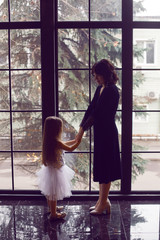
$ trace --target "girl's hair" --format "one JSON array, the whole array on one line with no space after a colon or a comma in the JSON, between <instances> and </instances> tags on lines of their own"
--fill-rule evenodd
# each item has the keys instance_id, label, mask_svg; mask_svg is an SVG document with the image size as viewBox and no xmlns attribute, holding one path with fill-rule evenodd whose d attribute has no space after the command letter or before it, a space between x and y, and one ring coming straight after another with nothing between
<instances>
[{"instance_id":1,"label":"girl's hair","mask_svg":"<svg viewBox=\"0 0 160 240\"><path fill-rule=\"evenodd\" d=\"M58 141L61 137L63 123L61 119L57 117L54 116L50 116L45 119L43 135L42 154L42 163L45 165L51 165L57 160L61 153L61 151L58 147L57 141L58 143Z\"/></svg>"},{"instance_id":2,"label":"girl's hair","mask_svg":"<svg viewBox=\"0 0 160 240\"><path fill-rule=\"evenodd\" d=\"M105 83L105 85L110 84L116 84L119 78L118 77L115 71L115 69L113 65L110 61L106 59L103 59L93 65L92 70L92 75L94 75L94 73L99 75L103 76Z\"/></svg>"}]
</instances>

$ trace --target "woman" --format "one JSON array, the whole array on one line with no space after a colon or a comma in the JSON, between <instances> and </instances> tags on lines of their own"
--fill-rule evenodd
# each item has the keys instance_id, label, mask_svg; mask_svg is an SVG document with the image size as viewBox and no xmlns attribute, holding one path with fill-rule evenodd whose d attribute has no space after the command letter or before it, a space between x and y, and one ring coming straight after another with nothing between
<instances>
[{"instance_id":1,"label":"woman","mask_svg":"<svg viewBox=\"0 0 160 240\"><path fill-rule=\"evenodd\" d=\"M96 215L102 214L105 209L109 215L111 205L108 196L112 180L113 181L121 178L120 155L119 148L118 133L117 128L115 122L115 116L118 105L119 99L119 94L118 89L115 84L117 83L118 77L116 73L113 65L107 59L103 59L92 66L92 74L96 80L99 85L96 90L94 97L87 110L80 125L79 134L78 132L77 138L80 139L82 138L84 131L88 130L92 126L94 126L94 150L93 173L93 179L95 182L99 182L99 197L97 202L95 206L90 208L91 214Z\"/></svg>"}]
</instances>

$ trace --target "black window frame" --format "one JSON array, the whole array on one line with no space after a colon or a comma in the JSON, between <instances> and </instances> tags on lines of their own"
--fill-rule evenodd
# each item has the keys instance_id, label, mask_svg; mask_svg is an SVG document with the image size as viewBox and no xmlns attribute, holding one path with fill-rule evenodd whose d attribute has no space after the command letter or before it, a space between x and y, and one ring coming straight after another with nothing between
<instances>
[{"instance_id":1,"label":"black window frame","mask_svg":"<svg viewBox=\"0 0 160 240\"><path fill-rule=\"evenodd\" d=\"M12 29L39 28L41 31L41 58L42 68L42 127L46 117L52 115L58 115L58 100L57 89L58 71L57 46L58 48L57 39L57 29L62 28L118 28L122 29L122 143L121 147L122 171L121 190L116 192L111 192L112 195L123 197L136 196L145 197L149 194L154 197L157 196L159 197L160 191L131 191L132 167L132 153L136 153L136 151L132 151L132 113L137 111L132 110L132 84L133 58L132 60L133 52L133 29L160 29L160 22L153 22L145 21L147 22L133 21L133 0L122 0L122 21L112 22L105 21L101 22L93 22L89 21L83 22L57 22L57 10L58 0L41 0L41 20L38 22L12 22L0 23L0 29ZM22 191L11 189L13 190L0 190L0 196L18 194L22 196L25 194L32 195L41 193L38 191L28 191L22 190ZM79 194L82 196L90 196L98 192L93 191L89 192L78 191L73 191L73 195ZM12 167L13 169L13 162Z\"/></svg>"}]
</instances>

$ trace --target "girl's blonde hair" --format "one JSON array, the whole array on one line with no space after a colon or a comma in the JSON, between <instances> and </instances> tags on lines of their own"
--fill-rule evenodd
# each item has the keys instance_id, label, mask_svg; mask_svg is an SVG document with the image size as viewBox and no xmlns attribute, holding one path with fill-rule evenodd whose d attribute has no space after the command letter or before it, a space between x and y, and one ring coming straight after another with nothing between
<instances>
[{"instance_id":1,"label":"girl's blonde hair","mask_svg":"<svg viewBox=\"0 0 160 240\"><path fill-rule=\"evenodd\" d=\"M50 116L45 119L43 135L42 154L42 163L45 165L52 165L57 160L61 153L61 151L58 147L57 141L61 138L61 136L63 124L62 120L59 118L54 116Z\"/></svg>"}]
</instances>

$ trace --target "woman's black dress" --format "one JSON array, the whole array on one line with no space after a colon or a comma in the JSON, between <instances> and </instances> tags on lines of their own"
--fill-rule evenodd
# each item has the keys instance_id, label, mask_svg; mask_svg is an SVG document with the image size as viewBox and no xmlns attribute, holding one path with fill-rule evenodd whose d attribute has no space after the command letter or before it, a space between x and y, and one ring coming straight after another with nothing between
<instances>
[{"instance_id":1,"label":"woman's black dress","mask_svg":"<svg viewBox=\"0 0 160 240\"><path fill-rule=\"evenodd\" d=\"M91 127L93 124L94 128L94 151L93 172L93 178L94 182L107 183L121 178L121 174L120 153L119 148L118 133L117 128L115 122L115 116L118 105L119 99L119 94L118 89L115 84L105 87L101 95L100 94L100 90L102 86L98 86L92 101L89 106L80 125L84 131Z\"/></svg>"}]
</instances>

